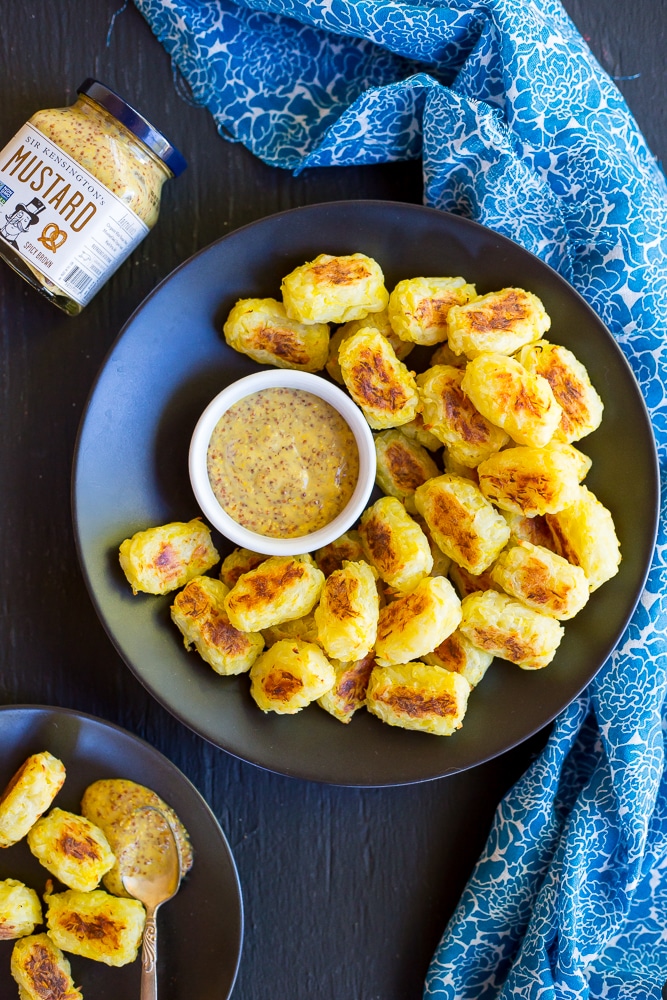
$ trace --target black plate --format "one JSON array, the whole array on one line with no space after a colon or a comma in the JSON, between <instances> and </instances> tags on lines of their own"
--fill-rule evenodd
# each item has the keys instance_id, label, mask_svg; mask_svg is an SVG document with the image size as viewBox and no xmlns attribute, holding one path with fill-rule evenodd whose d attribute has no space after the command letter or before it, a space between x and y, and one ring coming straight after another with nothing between
<instances>
[{"instance_id":1,"label":"black plate","mask_svg":"<svg viewBox=\"0 0 667 1000\"><path fill-rule=\"evenodd\" d=\"M84 788L99 778L120 777L132 779L153 789L175 809L191 835L195 863L175 896L158 913L158 989L161 1000L225 1000L231 995L240 957L243 929L242 901L237 871L227 840L210 809L189 780L157 750L126 731L98 719L69 710L37 706L0 707L0 791L17 768L32 753L48 750L64 762L68 774L54 804L78 813ZM104 1000L139 997L141 960L117 969L69 954L74 982L87 997ZM31 854L25 841L0 852L0 879L17 878L41 894L48 874ZM13 942L0 942L0 998L17 996L17 988L10 974L10 959Z\"/></svg>"},{"instance_id":2,"label":"black plate","mask_svg":"<svg viewBox=\"0 0 667 1000\"><path fill-rule=\"evenodd\" d=\"M239 758L284 774L333 783L372 786L416 782L467 769L508 749L546 725L589 682L618 641L641 593L654 545L658 505L657 461L650 423L635 379L615 341L583 299L548 266L510 241L470 221L432 209L394 203L353 201L300 208L266 218L224 237L182 265L155 290L129 320L109 354L93 390L80 429L73 476L74 521L81 564L94 605L121 656L156 699L193 730ZM169 616L170 597L133 596L117 564L119 542L139 529L173 520L186 520L199 514L188 481L187 454L190 436L203 406L227 383L259 367L226 346L220 330L225 316L238 297L280 295L280 279L296 266L322 252L338 254L360 251L375 257L383 267L389 288L400 278L453 273L476 283L480 293L511 285L523 286L540 296L553 320L549 338L570 347L587 367L606 407L603 426L581 444L594 460L586 483L612 511L625 555L620 573L595 593L582 613L569 623L555 660L544 670L532 673L498 661L472 696L463 729L449 739L389 727L362 711L345 727L315 705L292 717L263 715L250 699L248 677L220 678L193 653L187 654Z\"/></svg>"}]
</instances>

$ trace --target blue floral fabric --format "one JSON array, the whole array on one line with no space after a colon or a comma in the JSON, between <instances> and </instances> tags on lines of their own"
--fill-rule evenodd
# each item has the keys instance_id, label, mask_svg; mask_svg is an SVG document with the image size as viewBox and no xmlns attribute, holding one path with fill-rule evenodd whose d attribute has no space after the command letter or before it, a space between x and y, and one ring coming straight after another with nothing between
<instances>
[{"instance_id":1,"label":"blue floral fabric","mask_svg":"<svg viewBox=\"0 0 667 1000\"><path fill-rule=\"evenodd\" d=\"M308 167L422 158L426 204L475 219L518 242L557 269L586 298L618 340L634 370L651 413L664 481L667 443L666 359L667 275L667 184L617 89L601 69L557 0L217 0L134 0L191 86L196 101L209 108L223 137L240 142L267 163L297 171ZM667 775L664 757L667 609L666 513L663 509L654 560L644 594L621 643L586 691L556 721L545 750L499 805L489 840L428 969L424 997L451 1000L586 998L593 1000L657 1000L667 975Z\"/></svg>"}]
</instances>

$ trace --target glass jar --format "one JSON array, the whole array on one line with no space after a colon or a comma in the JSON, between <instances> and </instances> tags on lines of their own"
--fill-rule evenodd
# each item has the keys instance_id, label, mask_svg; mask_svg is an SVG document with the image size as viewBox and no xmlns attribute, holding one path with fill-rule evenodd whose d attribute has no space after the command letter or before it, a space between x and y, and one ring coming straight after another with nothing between
<instances>
[{"instance_id":1,"label":"glass jar","mask_svg":"<svg viewBox=\"0 0 667 1000\"><path fill-rule=\"evenodd\" d=\"M181 173L187 164L176 148L144 118L114 92L96 80L88 79L78 89L78 100L69 107L37 111L0 153L0 255L28 282L67 313L77 315L109 277L131 253L157 221L163 182Z\"/></svg>"}]
</instances>

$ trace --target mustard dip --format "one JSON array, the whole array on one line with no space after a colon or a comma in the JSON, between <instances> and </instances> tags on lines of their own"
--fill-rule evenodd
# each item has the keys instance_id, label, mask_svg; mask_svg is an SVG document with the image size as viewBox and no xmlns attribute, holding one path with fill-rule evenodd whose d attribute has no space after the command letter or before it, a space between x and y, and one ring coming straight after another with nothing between
<instances>
[{"instance_id":1,"label":"mustard dip","mask_svg":"<svg viewBox=\"0 0 667 1000\"><path fill-rule=\"evenodd\" d=\"M250 531L273 538L297 538L311 533L330 523L347 505L355 489L359 472L359 456L354 434L342 416L327 402L304 390L279 387L253 393L231 406L215 426L208 448L207 465L209 480L217 500L229 516Z\"/></svg>"}]
</instances>

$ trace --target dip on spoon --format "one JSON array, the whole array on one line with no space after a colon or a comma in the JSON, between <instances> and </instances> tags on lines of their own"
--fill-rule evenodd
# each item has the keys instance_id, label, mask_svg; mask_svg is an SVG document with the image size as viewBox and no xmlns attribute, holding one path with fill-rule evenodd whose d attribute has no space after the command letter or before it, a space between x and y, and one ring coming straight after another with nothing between
<instances>
[{"instance_id":1,"label":"dip on spoon","mask_svg":"<svg viewBox=\"0 0 667 1000\"><path fill-rule=\"evenodd\" d=\"M161 811L150 805L138 809L129 817L125 829L129 834L118 859L124 889L143 904L147 910L142 949L141 1000L157 1000L157 911L162 904L172 898L178 890L181 877L181 859L176 839L169 823Z\"/></svg>"}]
</instances>

